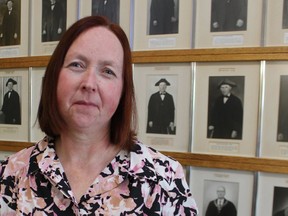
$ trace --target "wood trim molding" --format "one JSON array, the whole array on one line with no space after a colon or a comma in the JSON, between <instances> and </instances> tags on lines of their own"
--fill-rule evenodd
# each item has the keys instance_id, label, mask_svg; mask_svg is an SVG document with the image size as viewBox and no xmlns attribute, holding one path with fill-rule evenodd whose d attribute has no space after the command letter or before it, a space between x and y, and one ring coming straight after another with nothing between
<instances>
[{"instance_id":1,"label":"wood trim molding","mask_svg":"<svg viewBox=\"0 0 288 216\"><path fill-rule=\"evenodd\" d=\"M255 172L260 171L274 173L283 173L288 174L288 162L285 160L274 159L245 157L235 156L212 155L208 154L199 154L184 152L174 152L162 151L162 153L171 157L179 161L183 166L202 167L209 168L230 169L234 170L251 171ZM4 141L0 141L0 151L7 151L16 152L35 144L31 142Z\"/></svg>"},{"instance_id":2,"label":"wood trim molding","mask_svg":"<svg viewBox=\"0 0 288 216\"><path fill-rule=\"evenodd\" d=\"M251 47L247 48L234 48L200 49L169 50L141 51L132 51L132 59L133 63L167 63L171 62L175 63L188 62L205 62L238 61L258 61L265 60L269 61L282 60L288 60L288 47ZM50 56L30 56L28 57L4 58L0 58L0 68L18 68L41 67L46 67L49 61Z\"/></svg>"},{"instance_id":3,"label":"wood trim molding","mask_svg":"<svg viewBox=\"0 0 288 216\"><path fill-rule=\"evenodd\" d=\"M264 158L258 158L233 156L213 155L207 154L203 154L172 152L163 151L163 153L179 161L182 165L186 166L190 166L210 168L230 169L234 170L251 171L259 171L275 173L283 173L288 174L288 164L287 160L274 159Z\"/></svg>"}]
</instances>

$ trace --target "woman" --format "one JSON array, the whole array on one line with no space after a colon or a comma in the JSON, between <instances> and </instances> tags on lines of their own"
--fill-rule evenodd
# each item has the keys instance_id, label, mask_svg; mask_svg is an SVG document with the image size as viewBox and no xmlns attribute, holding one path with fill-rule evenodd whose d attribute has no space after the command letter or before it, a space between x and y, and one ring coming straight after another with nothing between
<instances>
[{"instance_id":1,"label":"woman","mask_svg":"<svg viewBox=\"0 0 288 216\"><path fill-rule=\"evenodd\" d=\"M78 21L66 31L55 50L46 69L38 114L38 119L41 128L48 136L34 146L12 156L2 164L0 174L1 178L0 215L12 214L29 215L160 215L197 215L196 205L185 180L182 168L179 163L144 145L137 141L135 135L135 105L132 75L131 53L127 37L121 28L117 25L112 24L102 17L92 16Z\"/></svg>"}]
</instances>

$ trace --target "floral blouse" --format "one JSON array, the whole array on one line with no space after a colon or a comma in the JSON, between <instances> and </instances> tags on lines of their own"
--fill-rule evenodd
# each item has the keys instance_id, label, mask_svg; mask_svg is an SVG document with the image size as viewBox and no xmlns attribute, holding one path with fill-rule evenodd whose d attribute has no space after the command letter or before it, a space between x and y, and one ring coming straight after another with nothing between
<instances>
[{"instance_id":1,"label":"floral blouse","mask_svg":"<svg viewBox=\"0 0 288 216\"><path fill-rule=\"evenodd\" d=\"M0 216L23 215L61 215L122 215L147 215L151 216L158 215L189 215L193 216L197 215L197 208L184 176L183 170L180 164L174 160L144 145L139 142L135 143L135 148L130 152L124 151L120 151L107 167L103 170L88 189L85 195L83 195L78 203L74 196L62 166L55 152L54 144L54 140L46 137L34 146L23 150L9 157L0 167Z\"/></svg>"}]
</instances>

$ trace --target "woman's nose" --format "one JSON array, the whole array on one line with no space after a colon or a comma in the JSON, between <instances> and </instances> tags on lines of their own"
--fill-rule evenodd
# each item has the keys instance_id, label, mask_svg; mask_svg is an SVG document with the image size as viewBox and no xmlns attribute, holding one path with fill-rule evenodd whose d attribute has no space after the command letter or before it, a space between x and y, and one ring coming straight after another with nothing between
<instances>
[{"instance_id":1,"label":"woman's nose","mask_svg":"<svg viewBox=\"0 0 288 216\"><path fill-rule=\"evenodd\" d=\"M87 69L83 75L83 79L81 85L81 89L89 92L95 92L97 87L96 80L97 80L96 75L97 77L95 70L94 70L90 68L91 69Z\"/></svg>"}]
</instances>

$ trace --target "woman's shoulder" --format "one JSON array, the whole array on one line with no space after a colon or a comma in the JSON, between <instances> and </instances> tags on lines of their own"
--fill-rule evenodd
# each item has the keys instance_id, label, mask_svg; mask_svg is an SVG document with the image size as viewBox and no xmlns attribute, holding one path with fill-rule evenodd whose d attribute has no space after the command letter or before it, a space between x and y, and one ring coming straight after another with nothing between
<instances>
[{"instance_id":1,"label":"woman's shoulder","mask_svg":"<svg viewBox=\"0 0 288 216\"><path fill-rule=\"evenodd\" d=\"M151 159L155 161L162 160L166 160L170 162L171 163L177 163L177 161L171 157L164 154L160 151L139 141L136 141L135 145L132 151L133 153L138 155L138 156L142 158L143 155L146 159Z\"/></svg>"},{"instance_id":2,"label":"woman's shoulder","mask_svg":"<svg viewBox=\"0 0 288 216\"><path fill-rule=\"evenodd\" d=\"M138 141L135 145L134 149L131 153L131 162L134 163L141 164L143 165L143 169L148 166L151 171L154 170L156 175L164 176L168 178L170 178L176 175L184 175L183 173L183 169L180 163L174 159L149 146L146 145Z\"/></svg>"}]
</instances>

